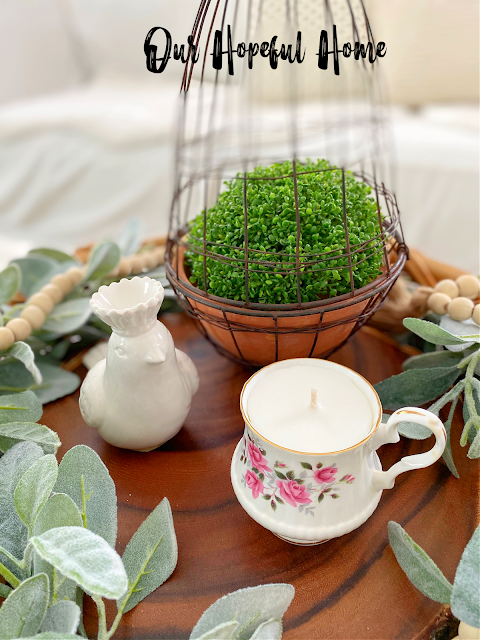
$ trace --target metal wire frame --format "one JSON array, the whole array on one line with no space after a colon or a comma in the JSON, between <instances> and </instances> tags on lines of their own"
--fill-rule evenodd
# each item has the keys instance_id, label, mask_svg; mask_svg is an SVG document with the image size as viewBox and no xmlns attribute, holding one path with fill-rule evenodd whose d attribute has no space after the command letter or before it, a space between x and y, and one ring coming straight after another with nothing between
<instances>
[{"instance_id":1,"label":"metal wire frame","mask_svg":"<svg viewBox=\"0 0 480 640\"><path fill-rule=\"evenodd\" d=\"M308 127L293 120L291 125L292 151L288 156L292 161L292 172L288 175L272 177L250 177L246 168L258 159L254 155L247 157L240 154L231 161L208 159L206 166L188 168L188 157L197 155L202 146L211 149L223 130L215 127L215 98L208 119L210 130L202 131L201 116L197 114L195 132L187 139L184 135L185 123L181 121L176 158L177 177L176 190L173 199L166 255L167 276L186 312L195 320L204 334L221 353L245 365L257 364L243 354L239 336L251 334L266 334L275 337L275 361L279 356L279 345L286 334L306 334L313 337L309 353L298 354L304 357L316 356L324 331L349 324L348 335L344 340L321 353L324 358L339 347L368 320L385 298L404 265L409 252L404 242L396 197L377 181L375 163L369 165L373 175L367 173L360 162L361 169L355 176L370 185L375 192L379 231L367 241L356 243L351 241L348 225L348 212L345 182L345 167L327 169L341 172L343 221L346 249L303 254L300 247L302 233L298 191L298 178L309 173L320 173L328 170L303 171L297 152L301 130L304 136L310 135ZM270 252L253 248L249 241L249 206L247 190L250 181L291 179L293 183L296 227L295 253L275 253L275 260ZM244 248L207 240L208 180L220 183L235 166L245 169L229 178L243 181ZM251 301L249 289L250 275L260 272L267 276L266 268L272 273L296 275L296 302L287 304L264 304ZM333 298L302 302L301 277L308 272L319 276L330 269L328 263L333 261L347 261L345 266L334 265L336 270L348 269L350 292ZM245 274L245 300L229 300L208 292L208 264L210 260L226 264ZM219 14L223 32L229 2L234 4L236 16L240 0L201 0L192 31L193 40L198 48L203 30L207 28L201 79L203 83L207 52L215 19ZM186 215L181 219L181 209L190 210L193 189L203 183L203 237L200 244L189 242ZM382 275L362 289L355 288L354 267L377 254L382 254ZM183 265L184 251L202 256L203 274L203 291L191 283ZM351 15L352 34L355 40L361 40L360 32L366 33L369 42L375 45L365 8L360 0L363 24L359 24L352 5L353 0L345 0ZM362 302L361 311L342 320L329 321L330 312L355 306ZM235 350L228 350L213 338L214 329L225 330L231 337ZM312 316L312 324L295 328L282 326L278 320ZM186 99L193 76L193 65L190 60L186 66L181 88ZM285 0L290 17L296 26L298 20L298 0ZM249 317L264 318L272 321L268 327L252 326L245 321ZM320 122L315 131L322 136L331 133L336 124ZM251 32L252 0L245 0L248 5L247 33L242 35L245 42ZM335 23L331 0L323 0L330 25ZM218 249L242 250L244 257L224 256ZM356 120L362 127L376 121L374 117L369 121ZM371 71L362 59L362 64L370 80ZM214 13L209 24L206 17L210 9ZM263 0L259 0L259 20L262 12ZM219 75L217 71L214 85L216 90ZM366 254L361 260L355 261L359 254ZM200 101L199 112L206 106ZM339 121L337 128L343 127L344 123ZM380 201L384 204L382 215Z\"/></svg>"}]
</instances>

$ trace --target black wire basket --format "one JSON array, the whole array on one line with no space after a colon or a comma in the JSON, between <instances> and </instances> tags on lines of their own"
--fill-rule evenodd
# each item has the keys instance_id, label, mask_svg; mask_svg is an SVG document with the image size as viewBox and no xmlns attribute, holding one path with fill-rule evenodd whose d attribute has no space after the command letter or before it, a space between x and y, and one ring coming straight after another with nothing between
<instances>
[{"instance_id":1,"label":"black wire basket","mask_svg":"<svg viewBox=\"0 0 480 640\"><path fill-rule=\"evenodd\" d=\"M220 352L247 365L260 366L291 357L326 357L341 346L378 309L403 268L407 256L396 198L384 185L389 179L390 134L377 69L364 58L347 59L338 76L333 68L319 71L311 51L310 66L303 66L316 33L335 30L338 41L362 42L377 49L363 3L342 0L319 3L309 0L202 0L192 31L192 41L203 54L197 63L187 62L182 87L182 105L176 161L176 181L166 254L167 277L186 311ZM237 60L233 77L227 64L213 73L208 64L212 34L218 31L232 36L232 42L261 42L267 32L294 44L300 30L307 46L302 66L283 61L275 70L255 59L250 70L246 60ZM369 213L363 229L359 190L362 204ZM324 193L334 194L334 200L323 201ZM336 244L327 246L330 237L335 237ZM320 238L310 233L320 228Z\"/></svg>"}]
</instances>

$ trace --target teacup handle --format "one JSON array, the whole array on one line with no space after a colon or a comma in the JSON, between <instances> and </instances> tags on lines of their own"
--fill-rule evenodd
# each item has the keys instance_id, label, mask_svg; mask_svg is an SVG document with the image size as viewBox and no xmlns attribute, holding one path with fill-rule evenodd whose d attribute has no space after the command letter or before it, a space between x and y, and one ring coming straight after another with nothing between
<instances>
[{"instance_id":1,"label":"teacup handle","mask_svg":"<svg viewBox=\"0 0 480 640\"><path fill-rule=\"evenodd\" d=\"M384 444L398 442L400 438L397 428L398 423L406 421L415 423L427 428L435 435L436 441L432 449L424 453L404 457L387 471L373 471L373 489L378 490L389 489L393 487L397 476L406 471L428 467L440 458L446 446L446 433L443 425L439 418L432 413L421 408L407 407L398 410L392 414L386 424L381 424L374 438L373 446L375 450Z\"/></svg>"}]
</instances>

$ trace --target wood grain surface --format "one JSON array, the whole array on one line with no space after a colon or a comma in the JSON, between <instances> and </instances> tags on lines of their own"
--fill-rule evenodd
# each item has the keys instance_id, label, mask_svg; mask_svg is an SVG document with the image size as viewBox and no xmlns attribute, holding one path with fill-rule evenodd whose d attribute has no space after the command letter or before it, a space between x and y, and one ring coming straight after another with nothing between
<instances>
[{"instance_id":1,"label":"wood grain surface","mask_svg":"<svg viewBox=\"0 0 480 640\"><path fill-rule=\"evenodd\" d=\"M244 429L238 405L241 388L251 372L217 354L183 314L161 316L173 335L176 346L189 354L198 368L201 384L184 427L174 439L151 453L135 453L110 446L82 421L78 406L78 393L46 406L42 421L60 434L62 445L59 456L76 444L85 443L100 453L116 484L119 508L119 530L117 550L121 553L132 534L165 495L171 502L179 548L178 566L170 579L125 616L114 638L145 640L186 638L205 609L222 595L243 587L273 582L287 582L295 585L296 595L285 617L284 640L408 640L426 638L442 606L427 599L411 585L399 567L388 544L387 523L392 519L402 524L452 580L462 552L477 523L479 512L479 465L454 443L454 456L461 478L457 481L440 461L432 467L400 475L393 490L385 491L376 512L362 527L347 535L316 547L297 547L284 542L254 522L239 505L232 490L229 472L231 457ZM393 343L383 342L368 328L359 332L330 359L355 369L373 383L399 372L405 355ZM378 451L385 469L403 456L431 448L432 440L417 442L403 439L397 444L384 446ZM96 637L96 612L92 602L85 597L85 626L90 637ZM461 424L453 427L453 442L458 443ZM115 608L108 606L108 614L112 620Z\"/></svg>"}]
</instances>

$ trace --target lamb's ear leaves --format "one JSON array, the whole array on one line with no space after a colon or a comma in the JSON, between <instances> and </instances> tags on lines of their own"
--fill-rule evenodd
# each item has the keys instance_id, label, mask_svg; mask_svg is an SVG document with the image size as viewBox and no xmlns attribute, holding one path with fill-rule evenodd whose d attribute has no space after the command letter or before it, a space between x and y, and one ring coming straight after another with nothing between
<instances>
[{"instance_id":1,"label":"lamb's ear leaves","mask_svg":"<svg viewBox=\"0 0 480 640\"><path fill-rule=\"evenodd\" d=\"M41 627L41 632L47 632L63 634L75 634L77 630L80 620L80 609L76 603L66 600L60 600L48 608Z\"/></svg>"},{"instance_id":2,"label":"lamb's ear leaves","mask_svg":"<svg viewBox=\"0 0 480 640\"><path fill-rule=\"evenodd\" d=\"M16 264L11 264L4 269L4 270L0 272L0 305L7 304L20 289L21 277L20 270Z\"/></svg>"},{"instance_id":3,"label":"lamb's ear leaves","mask_svg":"<svg viewBox=\"0 0 480 640\"><path fill-rule=\"evenodd\" d=\"M480 526L478 526L463 553L456 571L451 599L451 605L452 613L463 622L476 628L480 628L480 602L479 598L480 580L479 568L480 556Z\"/></svg>"},{"instance_id":4,"label":"lamb's ear leaves","mask_svg":"<svg viewBox=\"0 0 480 640\"><path fill-rule=\"evenodd\" d=\"M26 471L40 458L44 455L42 449L33 442L21 442L9 449L0 459L0 545L15 557L21 559L27 542L27 528L23 523L17 513L14 502L14 492L19 481ZM6 559L4 563L16 576L16 568Z\"/></svg>"},{"instance_id":5,"label":"lamb's ear leaves","mask_svg":"<svg viewBox=\"0 0 480 640\"><path fill-rule=\"evenodd\" d=\"M81 640L82 636L73 634L50 632L41 633L36 635L32 637L24 638L21 640Z\"/></svg>"},{"instance_id":6,"label":"lamb's ear leaves","mask_svg":"<svg viewBox=\"0 0 480 640\"><path fill-rule=\"evenodd\" d=\"M44 257L55 261L59 263L70 263L70 262L78 264L75 259L75 258L61 251L53 249L45 248L37 248L29 251L28 255L33 257L38 256L41 258Z\"/></svg>"},{"instance_id":7,"label":"lamb's ear leaves","mask_svg":"<svg viewBox=\"0 0 480 640\"><path fill-rule=\"evenodd\" d=\"M42 286L42 282L49 277L54 275L57 271L58 262L46 256L31 256L18 259L11 263L19 268L21 273L21 277L20 292L27 298L37 291Z\"/></svg>"},{"instance_id":8,"label":"lamb's ear leaves","mask_svg":"<svg viewBox=\"0 0 480 640\"><path fill-rule=\"evenodd\" d=\"M65 494L58 493L51 496L50 497L36 519L33 529L33 535L39 536L49 530L55 528L66 526L83 526L81 515L77 507L71 498ZM71 580L65 580L58 590L57 596L58 600L66 599L70 600L74 600L76 596L77 585ZM49 577L51 588L53 584L53 569L51 565L36 554L34 554L34 573L46 573Z\"/></svg>"},{"instance_id":9,"label":"lamb's ear leaves","mask_svg":"<svg viewBox=\"0 0 480 640\"><path fill-rule=\"evenodd\" d=\"M11 593L12 589L12 588L7 585L8 584L0 583L0 597L2 598L6 598Z\"/></svg>"},{"instance_id":10,"label":"lamb's ear leaves","mask_svg":"<svg viewBox=\"0 0 480 640\"><path fill-rule=\"evenodd\" d=\"M452 586L431 558L421 549L398 523L391 521L388 524L388 532L390 544L397 560L411 582L418 589L426 596L435 601L445 604L449 604L452 592Z\"/></svg>"},{"instance_id":11,"label":"lamb's ear leaves","mask_svg":"<svg viewBox=\"0 0 480 640\"><path fill-rule=\"evenodd\" d=\"M36 443L42 448L45 454L55 454L61 444L60 440L57 434L47 427L41 424L29 422L14 422L10 423L0 424L0 451L5 452L19 442L27 441Z\"/></svg>"},{"instance_id":12,"label":"lamb's ear leaves","mask_svg":"<svg viewBox=\"0 0 480 640\"><path fill-rule=\"evenodd\" d=\"M404 371L411 369L457 366L464 357L463 352L454 353L448 350L443 350L441 351L435 351L414 356L411 357L404 361L402 366Z\"/></svg>"},{"instance_id":13,"label":"lamb's ear leaves","mask_svg":"<svg viewBox=\"0 0 480 640\"><path fill-rule=\"evenodd\" d=\"M387 379L374 386L384 407L391 410L396 410L406 405L419 406L436 398L447 390L461 374L460 370L455 367L437 367L428 369L411 369Z\"/></svg>"},{"instance_id":14,"label":"lamb's ear leaves","mask_svg":"<svg viewBox=\"0 0 480 640\"><path fill-rule=\"evenodd\" d=\"M261 624L272 619L281 619L291 603L295 592L292 585L279 583L260 586L238 590L219 599L205 611L191 633L190 640L197 640L205 634L221 624L235 619L238 623L241 633L241 637L249 638Z\"/></svg>"},{"instance_id":15,"label":"lamb's ear leaves","mask_svg":"<svg viewBox=\"0 0 480 640\"><path fill-rule=\"evenodd\" d=\"M95 533L101 536L114 548L117 532L117 503L115 485L106 467L96 452L84 445L78 445L66 452L59 466L58 477L53 491L68 494L77 506L83 518L85 526Z\"/></svg>"},{"instance_id":16,"label":"lamb's ear leaves","mask_svg":"<svg viewBox=\"0 0 480 640\"><path fill-rule=\"evenodd\" d=\"M119 608L125 600L124 613L135 607L143 599L167 580L176 567L178 556L178 551L171 509L168 499L164 498L162 501L140 526L127 545L122 558L129 580L129 590L125 598L118 602ZM136 593L134 589L140 589Z\"/></svg>"},{"instance_id":17,"label":"lamb's ear leaves","mask_svg":"<svg viewBox=\"0 0 480 640\"><path fill-rule=\"evenodd\" d=\"M51 313L47 317L41 329L52 333L54 338L75 332L87 322L92 312L89 302L89 298L78 298L62 302L55 306Z\"/></svg>"},{"instance_id":18,"label":"lamb's ear leaves","mask_svg":"<svg viewBox=\"0 0 480 640\"><path fill-rule=\"evenodd\" d=\"M108 275L118 264L121 257L121 253L119 248L113 241L105 241L95 246L89 257L84 276L82 281L96 280L101 279Z\"/></svg>"},{"instance_id":19,"label":"lamb's ear leaves","mask_svg":"<svg viewBox=\"0 0 480 640\"><path fill-rule=\"evenodd\" d=\"M49 597L49 588L48 579L45 574L39 574L24 581L13 591L9 595L0 609L0 627L2 640L10 640L31 635L35 635L40 628L47 608Z\"/></svg>"},{"instance_id":20,"label":"lamb's ear leaves","mask_svg":"<svg viewBox=\"0 0 480 640\"><path fill-rule=\"evenodd\" d=\"M142 226L140 220L137 218L132 218L127 223L120 235L117 241L117 244L123 256L130 256L136 253L139 249L141 245L142 231Z\"/></svg>"},{"instance_id":21,"label":"lamb's ear leaves","mask_svg":"<svg viewBox=\"0 0 480 640\"><path fill-rule=\"evenodd\" d=\"M35 356L33 350L27 343L19 341L14 343L8 350L3 353L3 355L12 357L21 362L27 370L32 376L35 384L42 384L42 375L35 363Z\"/></svg>"},{"instance_id":22,"label":"lamb's ear leaves","mask_svg":"<svg viewBox=\"0 0 480 640\"><path fill-rule=\"evenodd\" d=\"M39 536L33 536L29 542L37 553L66 577L74 581L85 591L90 594L111 599L119 599L126 591L128 587L128 580L121 558L103 538L85 528L77 527L58 527L50 530Z\"/></svg>"},{"instance_id":23,"label":"lamb's ear leaves","mask_svg":"<svg viewBox=\"0 0 480 640\"><path fill-rule=\"evenodd\" d=\"M235 637L235 632L238 626L238 622L232 620L221 624L202 635L196 640L230 640Z\"/></svg>"},{"instance_id":24,"label":"lamb's ear leaves","mask_svg":"<svg viewBox=\"0 0 480 640\"><path fill-rule=\"evenodd\" d=\"M80 386L81 381L78 375L53 364L39 360L38 367L42 376L42 385L37 389L35 389L35 393L43 404L47 404L72 393Z\"/></svg>"},{"instance_id":25,"label":"lamb's ear leaves","mask_svg":"<svg viewBox=\"0 0 480 640\"><path fill-rule=\"evenodd\" d=\"M57 478L58 468L56 457L52 454L48 454L38 460L26 471L17 484L14 494L14 503L18 514L26 526L30 529L32 528L37 516L47 501L53 489Z\"/></svg>"},{"instance_id":26,"label":"lamb's ear leaves","mask_svg":"<svg viewBox=\"0 0 480 640\"><path fill-rule=\"evenodd\" d=\"M431 322L415 318L405 318L403 322L404 326L415 334L433 344L445 346L448 345L458 345L465 344L465 340L452 334Z\"/></svg>"},{"instance_id":27,"label":"lamb's ear leaves","mask_svg":"<svg viewBox=\"0 0 480 640\"><path fill-rule=\"evenodd\" d=\"M32 390L24 392L0 396L0 423L19 422L36 422L41 418L43 411L42 404Z\"/></svg>"},{"instance_id":28,"label":"lamb's ear leaves","mask_svg":"<svg viewBox=\"0 0 480 640\"><path fill-rule=\"evenodd\" d=\"M249 640L281 640L283 631L282 621L277 619L272 619L263 623L259 626Z\"/></svg>"}]
</instances>

